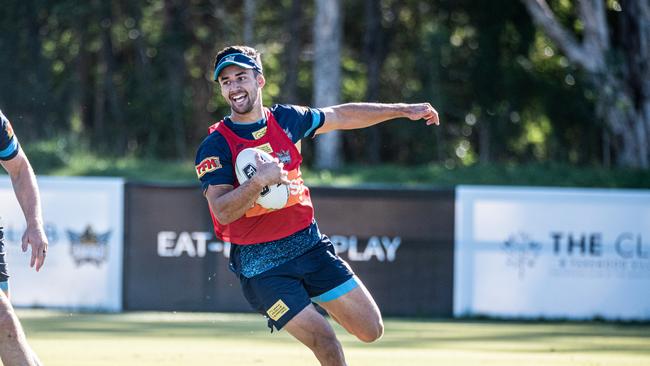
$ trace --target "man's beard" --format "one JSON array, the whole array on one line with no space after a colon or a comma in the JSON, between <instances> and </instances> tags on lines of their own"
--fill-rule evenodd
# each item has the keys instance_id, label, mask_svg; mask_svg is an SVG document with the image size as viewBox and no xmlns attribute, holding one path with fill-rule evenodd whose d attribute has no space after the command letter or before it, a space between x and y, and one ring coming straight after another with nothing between
<instances>
[{"instance_id":1,"label":"man's beard","mask_svg":"<svg viewBox=\"0 0 650 366\"><path fill-rule=\"evenodd\" d=\"M230 105L232 110L238 114L245 114L249 113L253 110L255 102L257 98L257 94L255 94L255 98L252 98L252 95L249 93L247 93L247 102L242 106L236 106L236 103L231 101Z\"/></svg>"}]
</instances>

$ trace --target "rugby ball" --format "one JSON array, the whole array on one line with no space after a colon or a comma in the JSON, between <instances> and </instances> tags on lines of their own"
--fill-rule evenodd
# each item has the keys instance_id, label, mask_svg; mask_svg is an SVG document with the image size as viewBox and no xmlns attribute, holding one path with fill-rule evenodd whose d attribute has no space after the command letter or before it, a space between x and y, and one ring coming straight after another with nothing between
<instances>
[{"instance_id":1,"label":"rugby ball","mask_svg":"<svg viewBox=\"0 0 650 366\"><path fill-rule=\"evenodd\" d=\"M257 170L256 155L259 154L261 159L266 162L274 160L272 156L264 151L256 148L246 148L237 155L235 167L236 174L239 184L242 184L256 174ZM282 184L265 186L262 191L256 202L263 207L269 209L279 209L285 206L289 197L289 186Z\"/></svg>"}]
</instances>

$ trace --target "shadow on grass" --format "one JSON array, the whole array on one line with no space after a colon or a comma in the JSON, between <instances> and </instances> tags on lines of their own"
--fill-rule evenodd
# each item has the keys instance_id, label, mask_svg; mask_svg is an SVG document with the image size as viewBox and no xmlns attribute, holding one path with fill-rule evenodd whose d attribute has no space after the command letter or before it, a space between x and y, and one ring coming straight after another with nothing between
<instances>
[{"instance_id":1,"label":"shadow on grass","mask_svg":"<svg viewBox=\"0 0 650 366\"><path fill-rule=\"evenodd\" d=\"M421 319L397 320L386 320L385 336L376 346L384 348L396 348L455 349L471 351L476 350L488 350L492 352L525 353L551 352L564 353L607 353L634 354L650 356L650 323L633 323L627 324L595 322L529 322L468 320L438 320L434 321Z\"/></svg>"},{"instance_id":2,"label":"shadow on grass","mask_svg":"<svg viewBox=\"0 0 650 366\"><path fill-rule=\"evenodd\" d=\"M208 314L196 314L196 320L191 320L193 314L181 313L176 320L173 314L160 313L158 317L153 313L95 314L64 313L52 312L50 316L41 316L35 317L21 316L23 325L31 331L43 337L51 336L66 337L86 336L93 337L164 337L219 338L244 337L248 339L266 337L270 332L263 317L252 315L231 317L220 314L212 317Z\"/></svg>"},{"instance_id":3,"label":"shadow on grass","mask_svg":"<svg viewBox=\"0 0 650 366\"><path fill-rule=\"evenodd\" d=\"M367 346L337 326L337 333L347 347L357 348L364 347L375 348L477 351L497 353L554 353L563 354L584 353L650 356L650 324L625 324L594 322L529 322L464 320L387 319L385 336L378 342ZM20 315L26 330L40 338L63 339L87 338L126 339L144 338L149 339L163 338L231 340L235 339L265 343L286 342L289 336L285 332L271 335L262 316L254 314L193 313L157 313L139 312L116 314L99 314L52 312L48 311L34 312L27 311Z\"/></svg>"}]
</instances>

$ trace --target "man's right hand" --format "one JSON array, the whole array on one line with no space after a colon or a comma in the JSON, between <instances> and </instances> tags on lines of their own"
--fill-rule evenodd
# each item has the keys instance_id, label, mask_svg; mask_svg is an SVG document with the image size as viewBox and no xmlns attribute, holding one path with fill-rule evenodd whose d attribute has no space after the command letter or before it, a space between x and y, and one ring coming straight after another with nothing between
<instances>
[{"instance_id":1,"label":"man's right hand","mask_svg":"<svg viewBox=\"0 0 650 366\"><path fill-rule=\"evenodd\" d=\"M258 153L255 158L257 171L255 175L252 179L256 180L261 186L265 186L277 184L282 184L289 185L288 172L282 168L285 166L276 157L271 161L263 161Z\"/></svg>"}]
</instances>

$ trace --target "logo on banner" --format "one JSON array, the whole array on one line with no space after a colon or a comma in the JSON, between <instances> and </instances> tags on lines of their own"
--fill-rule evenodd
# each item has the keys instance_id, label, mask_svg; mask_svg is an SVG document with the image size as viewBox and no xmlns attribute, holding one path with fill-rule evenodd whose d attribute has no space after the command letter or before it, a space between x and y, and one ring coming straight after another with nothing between
<instances>
[{"instance_id":1,"label":"logo on banner","mask_svg":"<svg viewBox=\"0 0 650 366\"><path fill-rule=\"evenodd\" d=\"M541 255L544 248L548 249L546 258L552 259L547 265L553 276L568 277L613 277L646 278L650 277L650 246L643 239L641 234L625 232L606 238L602 232L576 233L553 231L549 233L549 240L544 243L534 240L525 231L510 235L503 243L501 248L506 257L506 266L517 269L519 279L523 279L528 271L533 268Z\"/></svg>"},{"instance_id":2,"label":"logo on banner","mask_svg":"<svg viewBox=\"0 0 650 366\"><path fill-rule=\"evenodd\" d=\"M85 263L90 263L98 266L107 261L108 253L108 244L111 234L110 230L105 233L96 233L90 225L85 228L83 232L78 233L71 230L66 230L66 231L71 243L71 248L70 252L77 266L80 266Z\"/></svg>"},{"instance_id":3,"label":"logo on banner","mask_svg":"<svg viewBox=\"0 0 650 366\"><path fill-rule=\"evenodd\" d=\"M506 255L506 266L517 269L519 279L524 278L526 271L534 267L537 259L539 257L542 247L541 243L533 240L529 235L523 232L520 232L515 234L511 234L507 240L503 243L502 248Z\"/></svg>"},{"instance_id":4,"label":"logo on banner","mask_svg":"<svg viewBox=\"0 0 650 366\"><path fill-rule=\"evenodd\" d=\"M331 235L330 239L334 247L337 254L346 254L350 261L367 261L376 260L380 262L394 262L396 259L397 251L402 242L401 237L376 236L372 236L365 242L356 236Z\"/></svg>"},{"instance_id":5,"label":"logo on banner","mask_svg":"<svg viewBox=\"0 0 650 366\"><path fill-rule=\"evenodd\" d=\"M210 232L192 232L160 231L157 235L157 254L161 257L178 257L185 256L193 258L201 258L206 256L209 252L216 253L221 252L224 257L228 258L230 253L230 243L216 240L212 241L214 235Z\"/></svg>"},{"instance_id":6,"label":"logo on banner","mask_svg":"<svg viewBox=\"0 0 650 366\"><path fill-rule=\"evenodd\" d=\"M11 223L7 223L7 225L4 229L4 237L9 245L13 245L20 246L21 244L22 236L25 230L25 226L16 226ZM58 227L54 224L47 221L44 225L44 231L46 236L48 240L48 245L51 247L59 243L59 238Z\"/></svg>"}]
</instances>

